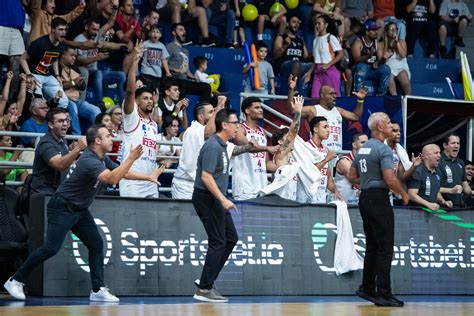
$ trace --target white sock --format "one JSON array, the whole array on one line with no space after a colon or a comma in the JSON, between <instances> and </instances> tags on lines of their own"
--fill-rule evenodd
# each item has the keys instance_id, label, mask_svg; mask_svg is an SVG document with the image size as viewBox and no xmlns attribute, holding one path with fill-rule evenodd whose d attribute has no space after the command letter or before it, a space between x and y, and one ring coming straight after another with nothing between
<instances>
[{"instance_id":1,"label":"white sock","mask_svg":"<svg viewBox=\"0 0 474 316\"><path fill-rule=\"evenodd\" d=\"M263 34L257 34L257 40L259 41L263 41Z\"/></svg>"}]
</instances>

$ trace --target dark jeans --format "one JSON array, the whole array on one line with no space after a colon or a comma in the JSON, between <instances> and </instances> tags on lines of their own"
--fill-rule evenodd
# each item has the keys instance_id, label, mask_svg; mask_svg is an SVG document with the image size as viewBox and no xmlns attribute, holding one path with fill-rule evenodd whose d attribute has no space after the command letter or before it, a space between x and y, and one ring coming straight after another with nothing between
<instances>
[{"instance_id":1,"label":"dark jeans","mask_svg":"<svg viewBox=\"0 0 474 316\"><path fill-rule=\"evenodd\" d=\"M417 41L422 36L425 38L427 47L426 51L428 55L434 54L437 42L437 26L435 21L429 20L425 22L407 22L407 31L408 29L406 40L407 48L407 52L409 55L413 55L415 45Z\"/></svg>"},{"instance_id":2,"label":"dark jeans","mask_svg":"<svg viewBox=\"0 0 474 316\"><path fill-rule=\"evenodd\" d=\"M394 243L394 217L393 210L389 201L388 189L366 189L361 192L359 203L359 208L363 222L363 226L366 237L366 247L362 285L365 290L373 291L377 288L378 294L383 295L391 294L391 283L390 274Z\"/></svg>"},{"instance_id":3,"label":"dark jeans","mask_svg":"<svg viewBox=\"0 0 474 316\"><path fill-rule=\"evenodd\" d=\"M200 82L193 81L185 79L179 79L175 77L169 77L166 79L175 82L179 85L180 91L180 96L185 97L190 94L191 95L199 95L199 101L205 101L210 102L211 96L211 89L209 84Z\"/></svg>"},{"instance_id":4,"label":"dark jeans","mask_svg":"<svg viewBox=\"0 0 474 316\"><path fill-rule=\"evenodd\" d=\"M24 283L26 279L33 269L49 258L53 256L60 250L68 232L70 230L79 238L88 249L89 253L89 264L92 283L92 288L104 287L104 268L103 263L104 259L103 250L103 242L93 218L88 209L72 210L61 197L54 195L48 203L47 208L47 232L44 245L31 253L26 261L12 278L18 281Z\"/></svg>"},{"instance_id":5,"label":"dark jeans","mask_svg":"<svg viewBox=\"0 0 474 316\"><path fill-rule=\"evenodd\" d=\"M236 230L230 213L223 209L220 203L214 198L210 192L203 190L195 189L192 198L193 205L198 215L203 223L205 229L208 236L208 249L199 285L200 289L211 289L214 283L237 242L238 238Z\"/></svg>"}]
</instances>

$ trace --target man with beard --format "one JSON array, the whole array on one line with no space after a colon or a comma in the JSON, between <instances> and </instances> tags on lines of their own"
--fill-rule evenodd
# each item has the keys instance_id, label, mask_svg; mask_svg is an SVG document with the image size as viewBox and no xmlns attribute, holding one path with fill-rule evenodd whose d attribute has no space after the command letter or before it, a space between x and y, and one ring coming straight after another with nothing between
<instances>
[{"instance_id":1,"label":"man with beard","mask_svg":"<svg viewBox=\"0 0 474 316\"><path fill-rule=\"evenodd\" d=\"M330 134L328 139L323 141L323 144L329 149L336 151L342 150L342 118L352 121L359 121L362 115L364 100L367 94L367 87L362 87L357 93L353 93L358 99L357 104L353 112L344 109L336 105L336 93L333 87L324 84L319 91L320 100L320 104L316 105L310 105L304 106L301 115L309 122L316 116L325 116L328 122L330 130ZM297 78L290 75L289 84L289 90L287 102L290 111L292 111L291 103L294 97Z\"/></svg>"},{"instance_id":2,"label":"man with beard","mask_svg":"<svg viewBox=\"0 0 474 316\"><path fill-rule=\"evenodd\" d=\"M209 84L201 82L200 83L196 82L194 77L189 68L189 51L181 45L186 42L186 30L184 25L180 23L177 23L172 26L173 41L166 46L169 54L168 65L171 72L173 80L179 84L182 95L184 97L188 94L195 95L199 95L199 101L209 101L211 96L211 89Z\"/></svg>"},{"instance_id":3,"label":"man with beard","mask_svg":"<svg viewBox=\"0 0 474 316\"><path fill-rule=\"evenodd\" d=\"M379 64L377 57L377 39L379 27L374 19L368 19L362 27L363 35L358 38L351 46L352 63L354 64L352 71L354 75L354 86L355 90L361 89L364 85L366 80L370 80L375 82L377 86L376 95L385 95L389 84L389 80L391 75L391 71L389 66L385 64Z\"/></svg>"},{"instance_id":4,"label":"man with beard","mask_svg":"<svg viewBox=\"0 0 474 316\"><path fill-rule=\"evenodd\" d=\"M298 35L300 24L300 20L297 14L293 14L288 17L288 28L286 33L277 35L275 39L273 50L273 58L275 71L280 73L283 78L287 78L290 73L296 78L301 78L302 73L303 74L307 72L312 63L302 63L309 58L309 54L304 39ZM297 83L298 90L300 90L300 82Z\"/></svg>"},{"instance_id":5,"label":"man with beard","mask_svg":"<svg viewBox=\"0 0 474 316\"><path fill-rule=\"evenodd\" d=\"M446 201L440 193L441 181L441 171L437 168L441 157L439 145L433 144L428 144L423 147L422 152L422 159L423 163L417 167L413 175L408 183L408 193L410 197L410 201L416 205L420 205L435 211L439 209L441 205L450 208L453 206L452 201Z\"/></svg>"},{"instance_id":6,"label":"man with beard","mask_svg":"<svg viewBox=\"0 0 474 316\"><path fill-rule=\"evenodd\" d=\"M164 170L165 166L156 169L156 151L158 131L158 127L152 116L153 108L153 91L151 88L143 87L136 90L136 69L140 60L143 49L143 42L139 42L135 48L133 54L133 60L128 74L126 96L123 106L123 136L121 152L122 157L121 161L125 161L130 154L130 149L139 145L143 146L143 152L138 160L133 163L131 170L143 174L148 174L155 180ZM157 183L141 179L137 179L133 178L122 179L119 184L120 192L120 196L151 198L159 198Z\"/></svg>"},{"instance_id":7,"label":"man with beard","mask_svg":"<svg viewBox=\"0 0 474 316\"><path fill-rule=\"evenodd\" d=\"M158 107L156 115L156 120L161 127L164 117L169 116L177 117L181 125L185 130L188 126L188 121L187 114L186 110L189 104L189 100L185 98L180 100L180 92L178 84L173 81L169 80L165 82L163 88L164 94L163 98L159 98L158 103Z\"/></svg>"},{"instance_id":8,"label":"man with beard","mask_svg":"<svg viewBox=\"0 0 474 316\"><path fill-rule=\"evenodd\" d=\"M463 161L457 157L460 149L460 136L451 132L443 141L443 148L444 148L439 165L439 168L442 174L441 187L440 191L445 199L453 202L453 207L464 207L463 198L463 194L469 196L472 192L467 180Z\"/></svg>"}]
</instances>

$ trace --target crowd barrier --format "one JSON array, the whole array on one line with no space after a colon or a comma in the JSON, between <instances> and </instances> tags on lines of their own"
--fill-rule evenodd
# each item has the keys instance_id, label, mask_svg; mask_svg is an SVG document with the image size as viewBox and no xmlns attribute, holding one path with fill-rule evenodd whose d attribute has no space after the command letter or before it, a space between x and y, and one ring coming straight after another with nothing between
<instances>
[{"instance_id":1,"label":"crowd barrier","mask_svg":"<svg viewBox=\"0 0 474 316\"><path fill-rule=\"evenodd\" d=\"M303 205L271 196L236 204L240 212L233 215L240 240L217 281L218 290L227 295L352 295L361 281L361 270L335 276L333 264L334 247L337 232L335 207L331 205ZM98 197L90 208L104 241L106 284L119 296L151 296L190 295L195 292L194 280L200 276L207 247L206 235L190 201L141 199L110 197ZM430 213L417 209L395 207L395 252L392 264L392 284L396 294L474 294L474 212L463 210L442 214ZM86 296L90 290L90 281L87 263L87 250L74 235L69 234L59 254L47 261L34 272L27 284L30 295L55 296ZM45 207L50 197L33 194L31 203L30 251L43 244L45 230ZM358 207L350 207L349 211L353 227L355 248L363 255L365 250L365 241Z\"/></svg>"}]
</instances>

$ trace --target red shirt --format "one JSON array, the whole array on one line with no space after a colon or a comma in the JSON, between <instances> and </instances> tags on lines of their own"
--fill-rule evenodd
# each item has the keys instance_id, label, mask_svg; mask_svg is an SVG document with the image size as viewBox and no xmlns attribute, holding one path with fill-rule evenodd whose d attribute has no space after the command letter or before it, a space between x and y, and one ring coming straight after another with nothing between
<instances>
[{"instance_id":1,"label":"red shirt","mask_svg":"<svg viewBox=\"0 0 474 316\"><path fill-rule=\"evenodd\" d=\"M373 0L374 12L374 17L377 19L382 19L389 16L395 16L395 5L394 0Z\"/></svg>"},{"instance_id":2,"label":"red shirt","mask_svg":"<svg viewBox=\"0 0 474 316\"><path fill-rule=\"evenodd\" d=\"M131 42L135 42L136 39L140 39L141 37L141 28L140 23L137 22L134 16L131 16L128 21L125 21L124 16L125 15L118 15L115 22L119 27L121 31L125 33L134 26L134 29L130 37Z\"/></svg>"}]
</instances>

